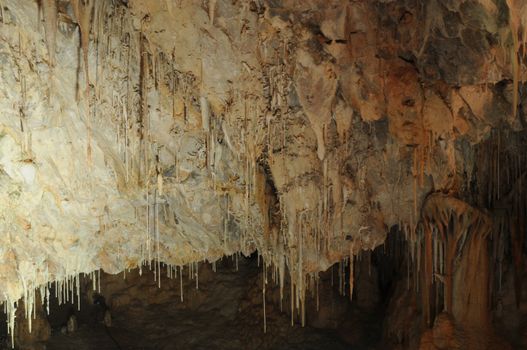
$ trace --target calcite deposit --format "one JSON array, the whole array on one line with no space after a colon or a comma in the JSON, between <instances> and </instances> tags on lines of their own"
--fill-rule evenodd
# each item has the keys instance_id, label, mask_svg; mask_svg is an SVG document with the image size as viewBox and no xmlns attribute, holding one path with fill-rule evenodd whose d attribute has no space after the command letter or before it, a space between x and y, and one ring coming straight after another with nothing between
<instances>
[{"instance_id":1,"label":"calcite deposit","mask_svg":"<svg viewBox=\"0 0 527 350\"><path fill-rule=\"evenodd\" d=\"M304 324L305 294L317 284L318 273L343 260L353 272L354 255L383 244L391 227L408 240L413 289L422 294L425 321L431 326L435 316L445 311L464 324L486 327L489 320L484 310L466 307L466 280L474 277L473 262L483 266L489 290L481 295L480 306L489 303L500 266L488 260L504 250L486 248L490 239L510 246L518 272L523 268L526 205L525 186L525 52L527 5L523 0L374 0L370 1L314 0L107 0L0 0L0 294L13 332L17 300L24 299L26 317L39 310L34 304L49 300L51 287L60 300L79 301L79 274L91 276L96 286L99 269L111 274L137 267L154 271L158 285L163 283L161 264L179 268L203 261L213 262L225 255L258 253L263 259L270 284L290 280L291 308L300 311L300 322ZM348 288L353 291L352 272Z\"/></svg>"}]
</instances>

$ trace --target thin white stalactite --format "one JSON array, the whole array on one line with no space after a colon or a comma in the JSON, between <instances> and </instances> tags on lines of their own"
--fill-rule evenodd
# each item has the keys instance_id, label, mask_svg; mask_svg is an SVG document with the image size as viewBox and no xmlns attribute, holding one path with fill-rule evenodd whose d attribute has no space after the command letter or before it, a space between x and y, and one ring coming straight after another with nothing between
<instances>
[{"instance_id":1,"label":"thin white stalactite","mask_svg":"<svg viewBox=\"0 0 527 350\"><path fill-rule=\"evenodd\" d=\"M263 308L263 318L264 328L264 332L265 334L267 330L266 311L266 293L267 275L266 264L263 264L263 279L262 283L263 287L262 288Z\"/></svg>"},{"instance_id":2,"label":"thin white stalactite","mask_svg":"<svg viewBox=\"0 0 527 350\"><path fill-rule=\"evenodd\" d=\"M180 297L182 303L184 299L183 294L183 267L181 266L179 267L180 279Z\"/></svg>"}]
</instances>

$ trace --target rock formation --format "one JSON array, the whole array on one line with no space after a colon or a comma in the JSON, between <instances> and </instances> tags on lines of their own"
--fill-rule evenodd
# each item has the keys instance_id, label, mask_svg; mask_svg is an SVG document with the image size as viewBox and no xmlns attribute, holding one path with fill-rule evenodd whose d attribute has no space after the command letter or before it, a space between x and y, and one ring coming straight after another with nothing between
<instances>
[{"instance_id":1,"label":"rock formation","mask_svg":"<svg viewBox=\"0 0 527 350\"><path fill-rule=\"evenodd\" d=\"M214 262L225 255L258 253L264 260L266 284L277 283L305 324L306 293L316 287L321 272L338 262L346 262L349 279L344 286L352 296L354 256L383 244L391 228L407 240L409 284L421 297L423 322L432 327L435 316L445 312L465 328L490 328L490 308L500 282L502 267L511 256L518 304L521 297L526 227L526 170L525 61L527 33L527 3L523 0L380 0L370 1L270 0L232 1L158 0L100 1L90 0L0 0L0 300L4 301L12 335L18 301L23 298L27 317L51 297L80 303L80 274L92 277L95 288L100 270L113 274L137 267L154 271L157 284L163 284L162 263L175 273L202 261Z\"/></svg>"}]
</instances>

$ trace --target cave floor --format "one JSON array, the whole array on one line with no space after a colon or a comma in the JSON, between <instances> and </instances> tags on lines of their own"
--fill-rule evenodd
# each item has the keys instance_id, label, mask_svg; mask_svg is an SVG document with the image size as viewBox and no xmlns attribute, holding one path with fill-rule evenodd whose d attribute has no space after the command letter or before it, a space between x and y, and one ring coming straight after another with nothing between
<instances>
[{"instance_id":1,"label":"cave floor","mask_svg":"<svg viewBox=\"0 0 527 350\"><path fill-rule=\"evenodd\" d=\"M334 331L289 325L283 328L270 326L266 334L254 332L244 332L244 328L217 313L209 312L182 312L178 310L171 310L170 305L157 305L146 310L133 309L129 312L113 319L114 325L108 328L101 324L91 325L81 325L74 334L64 334L57 332L52 336L46 345L48 350L60 350L125 349L260 349L348 349L351 348L340 340Z\"/></svg>"}]
</instances>

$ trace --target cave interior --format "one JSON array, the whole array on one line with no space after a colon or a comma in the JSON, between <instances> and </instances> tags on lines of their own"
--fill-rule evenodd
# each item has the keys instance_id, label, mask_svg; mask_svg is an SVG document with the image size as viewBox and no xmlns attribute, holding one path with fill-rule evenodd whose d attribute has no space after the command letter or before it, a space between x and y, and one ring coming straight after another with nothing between
<instances>
[{"instance_id":1,"label":"cave interior","mask_svg":"<svg viewBox=\"0 0 527 350\"><path fill-rule=\"evenodd\" d=\"M527 0L0 0L0 301L1 305L0 349L42 350L132 349L527 349L527 102Z\"/></svg>"}]
</instances>

